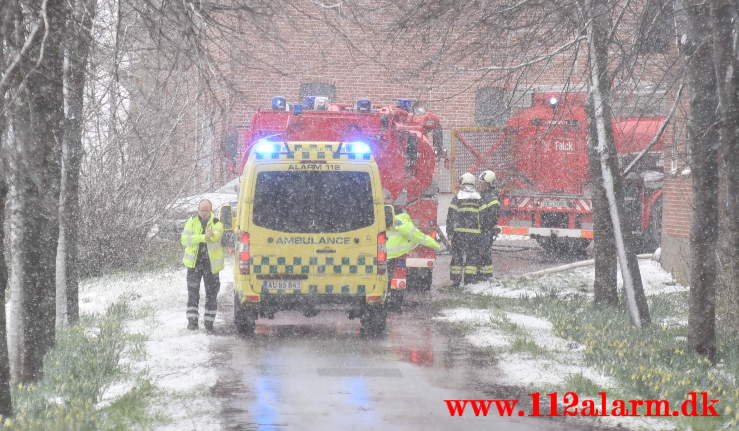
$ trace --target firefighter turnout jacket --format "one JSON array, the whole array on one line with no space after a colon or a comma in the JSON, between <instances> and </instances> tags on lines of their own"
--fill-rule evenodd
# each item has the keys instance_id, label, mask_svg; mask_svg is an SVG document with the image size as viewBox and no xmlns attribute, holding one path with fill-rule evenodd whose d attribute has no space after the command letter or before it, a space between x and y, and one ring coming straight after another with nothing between
<instances>
[{"instance_id":1,"label":"firefighter turnout jacket","mask_svg":"<svg viewBox=\"0 0 739 431\"><path fill-rule=\"evenodd\" d=\"M499 214L500 207L499 196L496 189L491 187L481 193L482 204L480 208L480 222L482 233L495 233Z\"/></svg>"},{"instance_id":2,"label":"firefighter turnout jacket","mask_svg":"<svg viewBox=\"0 0 739 431\"><path fill-rule=\"evenodd\" d=\"M483 204L480 194L471 186L464 186L451 201L447 214L446 227L447 234L452 236L456 233L460 232L478 234L482 232L480 215Z\"/></svg>"},{"instance_id":3,"label":"firefighter turnout jacket","mask_svg":"<svg viewBox=\"0 0 739 431\"><path fill-rule=\"evenodd\" d=\"M180 238L180 242L184 248L183 264L189 268L195 268L197 263L200 244L204 244L207 250L207 254L210 264L211 271L214 275L218 273L224 268L224 252L221 243L224 227L222 223L211 214L206 226L206 230L211 230L214 234L207 240L200 218L196 215L189 218L186 223Z\"/></svg>"},{"instance_id":4,"label":"firefighter turnout jacket","mask_svg":"<svg viewBox=\"0 0 739 431\"><path fill-rule=\"evenodd\" d=\"M463 277L466 283L479 281L484 263L483 254L484 243L480 218L481 209L484 203L480 195L472 185L464 185L451 202L448 210L446 224L447 235L450 237L451 243L452 260L450 264L450 279L454 285L459 285Z\"/></svg>"},{"instance_id":5,"label":"firefighter turnout jacket","mask_svg":"<svg viewBox=\"0 0 739 431\"><path fill-rule=\"evenodd\" d=\"M388 239L387 248L388 258L393 259L409 253L418 246L421 245L437 250L441 248L438 242L418 229L414 224L408 213L395 214L393 226L387 232Z\"/></svg>"},{"instance_id":6,"label":"firefighter turnout jacket","mask_svg":"<svg viewBox=\"0 0 739 431\"><path fill-rule=\"evenodd\" d=\"M479 274L482 279L491 279L494 271L492 259L492 246L497 233L497 224L500 206L497 189L490 187L481 193L482 204L480 215L481 228L482 232L480 258L480 267Z\"/></svg>"}]
</instances>

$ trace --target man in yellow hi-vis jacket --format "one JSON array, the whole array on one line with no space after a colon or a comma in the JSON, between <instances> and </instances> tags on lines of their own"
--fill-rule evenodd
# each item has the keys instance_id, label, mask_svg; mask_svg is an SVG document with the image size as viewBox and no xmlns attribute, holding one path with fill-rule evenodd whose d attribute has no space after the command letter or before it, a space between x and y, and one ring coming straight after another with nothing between
<instances>
[{"instance_id":1,"label":"man in yellow hi-vis jacket","mask_svg":"<svg viewBox=\"0 0 739 431\"><path fill-rule=\"evenodd\" d=\"M224 267L224 254L221 242L224 229L223 224L213 215L211 202L203 199L198 206L198 214L189 218L186 223L180 238L180 242L184 248L183 264L187 267L187 281L188 295L187 310L188 328L193 330L198 328L200 285L201 277L204 281L206 296L204 319L205 330L212 331L217 309L217 297L220 286L219 273Z\"/></svg>"},{"instance_id":2,"label":"man in yellow hi-vis jacket","mask_svg":"<svg viewBox=\"0 0 739 431\"><path fill-rule=\"evenodd\" d=\"M417 228L413 222L409 214L400 206L396 204L393 225L388 227L387 232L387 249L389 282L392 281L396 266L399 264L398 260L401 259L420 245L437 250L441 249L439 243L433 238L427 235ZM390 288L390 297L388 301L391 307L399 309L403 300L403 292ZM404 260L401 260L400 265L405 266Z\"/></svg>"}]
</instances>

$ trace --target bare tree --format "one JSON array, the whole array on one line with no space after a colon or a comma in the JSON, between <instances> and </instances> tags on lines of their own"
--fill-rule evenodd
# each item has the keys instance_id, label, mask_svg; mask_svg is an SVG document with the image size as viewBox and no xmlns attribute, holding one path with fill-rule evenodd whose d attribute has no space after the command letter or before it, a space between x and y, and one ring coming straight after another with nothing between
<instances>
[{"instance_id":1,"label":"bare tree","mask_svg":"<svg viewBox=\"0 0 739 431\"><path fill-rule=\"evenodd\" d=\"M614 306L618 305L617 277L617 256L611 217L609 211L608 200L604 189L601 185L593 188L593 220L594 264L594 278L593 283L594 301L595 305L603 305ZM589 174L594 184L602 179L602 172L599 154L597 150L598 140L596 139L597 133L595 122L591 121L589 125L588 148ZM588 105L588 117L593 118L592 106Z\"/></svg>"},{"instance_id":2,"label":"bare tree","mask_svg":"<svg viewBox=\"0 0 739 431\"><path fill-rule=\"evenodd\" d=\"M690 89L690 110L688 123L693 203L690 237L691 260L690 265L690 281L689 328L688 341L693 350L715 360L716 348L715 309L717 267L715 250L718 238L718 161L719 147L717 103L717 86L712 54L710 11L708 3L693 0L684 2L687 24L682 40L683 53L688 65L688 77Z\"/></svg>"},{"instance_id":3,"label":"bare tree","mask_svg":"<svg viewBox=\"0 0 739 431\"><path fill-rule=\"evenodd\" d=\"M588 6L591 13L588 28L588 39L590 51L590 81L589 96L591 105L591 122L595 123L596 134L598 143L596 149L600 159L601 177L600 187L604 188L613 231L615 244L624 284L627 306L632 323L639 328L650 322L649 311L643 288L636 254L630 249L629 230L624 216L622 183L613 139L610 94L611 82L609 78L608 63L609 28L608 23L609 3L597 0L592 0Z\"/></svg>"},{"instance_id":4,"label":"bare tree","mask_svg":"<svg viewBox=\"0 0 739 431\"><path fill-rule=\"evenodd\" d=\"M19 58L18 74L8 94L10 99L6 107L9 132L5 155L10 172L11 199L14 203L14 210L10 213L9 222L13 232L12 243L11 270L13 274L11 288L15 332L11 347L18 361L11 368L15 381L34 381L41 376L43 356L54 343L55 288L54 281L56 247L58 238L58 205L63 117L62 98L62 50L63 32L67 11L65 2L29 1L10 5L13 30L4 34L5 48L11 58ZM25 55L21 54L25 46L29 47ZM36 27L41 37L34 37Z\"/></svg>"},{"instance_id":5,"label":"bare tree","mask_svg":"<svg viewBox=\"0 0 739 431\"><path fill-rule=\"evenodd\" d=\"M716 82L717 86L720 118L719 128L721 173L723 185L720 189L725 206L719 209L719 215L722 221L720 226L722 242L717 253L720 279L719 301L726 304L728 329L733 333L734 339L739 339L739 146L737 142L739 135L739 15L737 3L727 0L717 0L710 3L711 13L713 46L712 50L717 78Z\"/></svg>"},{"instance_id":6,"label":"bare tree","mask_svg":"<svg viewBox=\"0 0 739 431\"><path fill-rule=\"evenodd\" d=\"M0 155L0 416L11 416L13 411L12 400L10 388L10 373L7 330L6 307L6 293L8 286L8 273L6 263L5 242L5 213L8 191L6 176L8 169L5 158ZM14 72L13 61L6 58L5 42L6 34L10 29L9 18L10 9L4 3L0 8L0 83L4 83L0 87L0 152L5 149L6 123L4 114L5 108L5 95L11 76Z\"/></svg>"},{"instance_id":7,"label":"bare tree","mask_svg":"<svg viewBox=\"0 0 739 431\"><path fill-rule=\"evenodd\" d=\"M78 289L79 277L79 258L78 241L80 212L79 205L79 173L83 154L82 139L84 89L87 76L87 61L91 40L92 25L96 10L96 0L74 0L71 4L71 12L67 22L64 58L64 101L65 115L60 196L59 229L60 233L56 265L57 327L65 321L73 325L79 321Z\"/></svg>"},{"instance_id":8,"label":"bare tree","mask_svg":"<svg viewBox=\"0 0 739 431\"><path fill-rule=\"evenodd\" d=\"M12 403L10 389L10 375L9 360L6 327L5 302L5 294L7 286L7 270L5 260L5 254L4 219L6 199L8 190L4 173L6 170L3 162L0 158L0 167L4 168L0 174L0 417L5 416L10 416L12 413ZM3 119L0 115L0 148L2 148L2 142L4 134ZM0 44L0 65L2 65L2 48ZM0 97L0 107L2 107L2 100Z\"/></svg>"}]
</instances>

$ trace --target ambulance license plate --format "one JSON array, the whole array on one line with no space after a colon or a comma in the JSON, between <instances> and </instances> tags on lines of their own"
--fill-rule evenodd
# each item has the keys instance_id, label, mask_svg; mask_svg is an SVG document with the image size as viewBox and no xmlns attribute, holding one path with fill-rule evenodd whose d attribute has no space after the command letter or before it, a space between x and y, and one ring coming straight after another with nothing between
<instances>
[{"instance_id":1,"label":"ambulance license plate","mask_svg":"<svg viewBox=\"0 0 739 431\"><path fill-rule=\"evenodd\" d=\"M267 289L284 290L301 290L301 280L265 280L263 284L263 288Z\"/></svg>"}]
</instances>

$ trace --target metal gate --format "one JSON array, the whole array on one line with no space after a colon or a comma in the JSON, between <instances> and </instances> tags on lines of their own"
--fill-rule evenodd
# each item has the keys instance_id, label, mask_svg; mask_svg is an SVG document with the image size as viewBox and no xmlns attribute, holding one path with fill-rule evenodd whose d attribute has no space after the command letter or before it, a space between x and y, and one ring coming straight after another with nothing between
<instances>
[{"instance_id":1,"label":"metal gate","mask_svg":"<svg viewBox=\"0 0 739 431\"><path fill-rule=\"evenodd\" d=\"M514 156L511 150L512 144L511 136L507 136L503 127L496 127L492 128L460 128L452 129L451 138L451 167L450 171L452 190L457 190L459 176L467 171L476 175L487 169L493 170L496 174L510 172L514 166Z\"/></svg>"}]
</instances>

